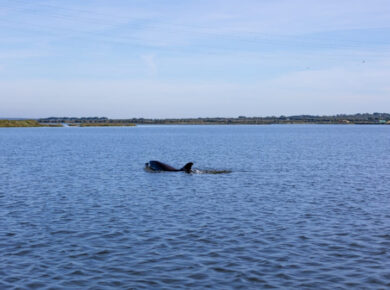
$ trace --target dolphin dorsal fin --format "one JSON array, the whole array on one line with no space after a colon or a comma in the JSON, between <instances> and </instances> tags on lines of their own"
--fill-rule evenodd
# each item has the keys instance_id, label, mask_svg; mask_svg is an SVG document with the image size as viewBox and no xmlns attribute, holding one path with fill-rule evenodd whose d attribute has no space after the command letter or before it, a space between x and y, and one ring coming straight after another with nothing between
<instances>
[{"instance_id":1,"label":"dolphin dorsal fin","mask_svg":"<svg viewBox=\"0 0 390 290\"><path fill-rule=\"evenodd\" d=\"M190 162L188 163L179 170L184 171L186 172L189 173L191 172L191 169L193 164L194 163Z\"/></svg>"}]
</instances>

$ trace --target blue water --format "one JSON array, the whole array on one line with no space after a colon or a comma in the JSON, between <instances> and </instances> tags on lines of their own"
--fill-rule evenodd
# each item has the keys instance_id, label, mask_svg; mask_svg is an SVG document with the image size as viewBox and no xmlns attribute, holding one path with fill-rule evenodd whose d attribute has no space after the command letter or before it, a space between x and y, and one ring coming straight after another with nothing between
<instances>
[{"instance_id":1,"label":"blue water","mask_svg":"<svg viewBox=\"0 0 390 290\"><path fill-rule=\"evenodd\" d=\"M0 129L0 288L94 288L233 288L254 289L271 287L284 288L389 288L390 282L390 126L275 125L271 126L143 126L123 128L28 128ZM227 174L188 174L181 172L150 173L143 170L144 163L150 160L159 160L179 168L191 160L197 170L232 170Z\"/></svg>"}]
</instances>

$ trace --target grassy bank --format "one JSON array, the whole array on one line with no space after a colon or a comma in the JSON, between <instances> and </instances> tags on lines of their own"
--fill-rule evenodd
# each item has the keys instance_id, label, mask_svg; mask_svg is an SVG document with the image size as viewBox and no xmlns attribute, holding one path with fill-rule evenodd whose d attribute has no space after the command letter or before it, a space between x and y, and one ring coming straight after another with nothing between
<instances>
[{"instance_id":1,"label":"grassy bank","mask_svg":"<svg viewBox=\"0 0 390 290\"><path fill-rule=\"evenodd\" d=\"M34 120L0 120L0 127L42 127L42 125L36 121Z\"/></svg>"},{"instance_id":2,"label":"grassy bank","mask_svg":"<svg viewBox=\"0 0 390 290\"><path fill-rule=\"evenodd\" d=\"M34 120L0 120L0 127L44 127L62 127L62 125L60 124L40 124L38 121Z\"/></svg>"},{"instance_id":3,"label":"grassy bank","mask_svg":"<svg viewBox=\"0 0 390 290\"><path fill-rule=\"evenodd\" d=\"M35 120L0 120L0 127L60 127L64 126L62 124L58 124L41 123ZM132 123L109 122L96 123L71 123L67 124L70 126L89 127L97 127L118 126L136 126L136 124Z\"/></svg>"}]
</instances>

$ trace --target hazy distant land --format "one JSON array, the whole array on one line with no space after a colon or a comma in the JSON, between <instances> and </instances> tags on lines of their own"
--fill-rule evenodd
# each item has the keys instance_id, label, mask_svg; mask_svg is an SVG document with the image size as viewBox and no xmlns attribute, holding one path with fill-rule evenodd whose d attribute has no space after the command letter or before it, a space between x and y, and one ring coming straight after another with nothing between
<instances>
[{"instance_id":1,"label":"hazy distant land","mask_svg":"<svg viewBox=\"0 0 390 290\"><path fill-rule=\"evenodd\" d=\"M110 120L110 122L83 122L79 123L75 122L69 123L64 123L67 124L69 126L88 127L103 127L112 126L110 127L117 126L135 126L137 125L133 123L121 122L116 122L116 120ZM45 124L44 122L41 124Z\"/></svg>"},{"instance_id":2,"label":"hazy distant land","mask_svg":"<svg viewBox=\"0 0 390 290\"><path fill-rule=\"evenodd\" d=\"M359 114L343 114L328 116L303 115L287 116L252 117L240 116L235 118L221 117L199 118L180 118L158 119L137 118L123 119L111 119L104 117L83 117L79 118L73 117L54 117L31 120L0 120L0 127L26 127L71 126L85 127L98 126L135 126L139 124L145 125L152 124L172 125L179 124L197 125L252 124L264 125L271 124L377 124L390 125L390 113L365 113Z\"/></svg>"}]
</instances>

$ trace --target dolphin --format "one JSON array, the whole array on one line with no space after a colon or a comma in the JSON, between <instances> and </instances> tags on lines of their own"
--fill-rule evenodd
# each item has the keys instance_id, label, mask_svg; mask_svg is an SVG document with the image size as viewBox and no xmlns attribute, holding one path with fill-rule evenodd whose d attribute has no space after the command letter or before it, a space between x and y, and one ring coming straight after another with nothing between
<instances>
[{"instance_id":1,"label":"dolphin","mask_svg":"<svg viewBox=\"0 0 390 290\"><path fill-rule=\"evenodd\" d=\"M187 163L187 164L180 169L177 169L169 165L163 163L159 161L152 160L146 163L145 164L145 169L147 169L153 171L167 171L174 172L183 171L187 173L192 173L191 168L193 164L192 162Z\"/></svg>"}]
</instances>

